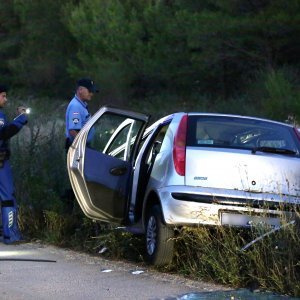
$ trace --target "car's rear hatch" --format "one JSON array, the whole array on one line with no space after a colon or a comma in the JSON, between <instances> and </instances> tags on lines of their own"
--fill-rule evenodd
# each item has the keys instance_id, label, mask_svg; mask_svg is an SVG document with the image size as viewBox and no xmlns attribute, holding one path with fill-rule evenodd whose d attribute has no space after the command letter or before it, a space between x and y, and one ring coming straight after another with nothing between
<instances>
[{"instance_id":1,"label":"car's rear hatch","mask_svg":"<svg viewBox=\"0 0 300 300\"><path fill-rule=\"evenodd\" d=\"M243 191L257 193L270 193L280 195L300 196L300 159L282 155L258 152L252 154L250 150L225 149L215 148L205 148L187 147L186 152L186 174L185 181L186 185L192 186Z\"/></svg>"},{"instance_id":2,"label":"car's rear hatch","mask_svg":"<svg viewBox=\"0 0 300 300\"><path fill-rule=\"evenodd\" d=\"M233 191L269 194L275 194L279 196L287 196L300 197L300 146L299 139L291 127L281 123L259 119L235 116L213 115L193 115L188 117L185 175L185 184L189 186L217 189L225 189Z\"/></svg>"}]
</instances>

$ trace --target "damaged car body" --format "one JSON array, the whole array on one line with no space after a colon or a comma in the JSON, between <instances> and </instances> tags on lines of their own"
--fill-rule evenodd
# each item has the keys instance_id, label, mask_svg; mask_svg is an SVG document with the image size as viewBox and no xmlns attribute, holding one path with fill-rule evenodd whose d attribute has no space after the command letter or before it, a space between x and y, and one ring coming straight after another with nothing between
<instances>
[{"instance_id":1,"label":"damaged car body","mask_svg":"<svg viewBox=\"0 0 300 300\"><path fill-rule=\"evenodd\" d=\"M132 232L144 234L147 260L154 265L163 265L171 262L174 244L174 228L182 226L214 225L239 226L247 227L262 224L274 227L294 218L294 208L300 205L300 132L291 125L264 119L234 115L180 112L161 118L149 127L149 116L142 114L109 107L102 107L78 134L68 153L68 171L71 184L81 208L87 217L97 220L122 225Z\"/></svg>"}]
</instances>

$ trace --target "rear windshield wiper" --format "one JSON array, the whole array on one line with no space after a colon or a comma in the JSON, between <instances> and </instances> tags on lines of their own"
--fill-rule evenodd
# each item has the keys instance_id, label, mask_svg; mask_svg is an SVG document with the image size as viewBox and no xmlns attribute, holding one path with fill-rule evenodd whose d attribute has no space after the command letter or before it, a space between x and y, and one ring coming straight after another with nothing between
<instances>
[{"instance_id":1,"label":"rear windshield wiper","mask_svg":"<svg viewBox=\"0 0 300 300\"><path fill-rule=\"evenodd\" d=\"M256 147L252 149L252 153L255 154L257 151L262 152L273 153L278 154L295 155L296 153L295 151L287 149L280 148L266 147Z\"/></svg>"}]
</instances>

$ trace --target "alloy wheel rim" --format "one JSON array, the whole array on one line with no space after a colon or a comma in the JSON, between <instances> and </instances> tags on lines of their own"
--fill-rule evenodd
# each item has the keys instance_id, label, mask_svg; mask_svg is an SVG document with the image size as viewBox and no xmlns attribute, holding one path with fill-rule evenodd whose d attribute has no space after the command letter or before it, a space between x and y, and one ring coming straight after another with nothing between
<instances>
[{"instance_id":1,"label":"alloy wheel rim","mask_svg":"<svg viewBox=\"0 0 300 300\"><path fill-rule=\"evenodd\" d=\"M152 215L149 219L147 227L147 233L146 237L147 247L147 251L149 255L153 255L154 252L156 247L156 240L157 232L156 234L157 227L155 218Z\"/></svg>"}]
</instances>

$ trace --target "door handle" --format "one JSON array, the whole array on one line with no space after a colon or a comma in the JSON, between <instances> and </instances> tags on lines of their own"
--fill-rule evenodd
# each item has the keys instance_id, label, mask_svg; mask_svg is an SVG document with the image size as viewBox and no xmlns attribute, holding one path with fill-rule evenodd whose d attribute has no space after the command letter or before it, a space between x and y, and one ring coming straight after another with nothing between
<instances>
[{"instance_id":1,"label":"door handle","mask_svg":"<svg viewBox=\"0 0 300 300\"><path fill-rule=\"evenodd\" d=\"M110 174L111 174L115 176L119 176L124 175L127 171L127 167L113 167L115 168L110 169Z\"/></svg>"}]
</instances>

